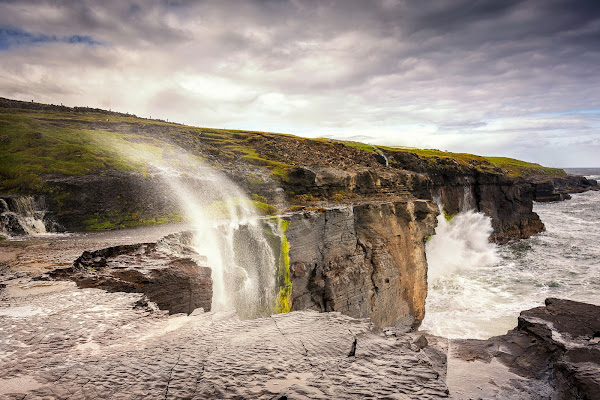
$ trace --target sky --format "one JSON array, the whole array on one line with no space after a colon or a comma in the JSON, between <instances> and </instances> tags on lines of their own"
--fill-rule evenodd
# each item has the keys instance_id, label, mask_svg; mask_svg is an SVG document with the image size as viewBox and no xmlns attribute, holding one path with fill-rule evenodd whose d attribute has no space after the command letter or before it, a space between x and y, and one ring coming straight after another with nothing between
<instances>
[{"instance_id":1,"label":"sky","mask_svg":"<svg viewBox=\"0 0 600 400\"><path fill-rule=\"evenodd\" d=\"M308 137L325 137L392 146L408 146L517 158L556 167L600 167L600 1L558 0L527 1L405 0L198 0L12 1L0 0L0 97L64 105L97 107L197 126L288 133Z\"/></svg>"}]
</instances>

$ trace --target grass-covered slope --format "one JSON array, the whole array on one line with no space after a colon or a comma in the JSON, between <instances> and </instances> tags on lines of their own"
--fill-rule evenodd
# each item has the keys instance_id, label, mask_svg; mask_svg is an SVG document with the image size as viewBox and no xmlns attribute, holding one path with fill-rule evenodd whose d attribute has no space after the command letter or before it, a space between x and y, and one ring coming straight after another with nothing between
<instances>
[{"instance_id":1,"label":"grass-covered slope","mask_svg":"<svg viewBox=\"0 0 600 400\"><path fill-rule=\"evenodd\" d=\"M419 149L412 147L392 146L394 147L370 145L358 142L343 142L349 146L369 152L374 152L381 151L385 153L405 153L413 155L423 162L427 166L434 168L449 164L465 168L474 168L481 172L501 172L510 176L520 176L524 177L545 175L560 176L567 175L563 169L545 167L538 164L505 157L496 157L480 156L467 153L456 153L432 149Z\"/></svg>"},{"instance_id":2,"label":"grass-covered slope","mask_svg":"<svg viewBox=\"0 0 600 400\"><path fill-rule=\"evenodd\" d=\"M374 146L361 143L319 139L307 139L282 134L202 128L140 118L127 114L79 107L73 108L0 99L0 193L37 193L45 191L44 175L52 174L65 175L99 174L108 169L145 172L145 164L123 156L117 149L127 147L152 153L159 157L166 157L168 152L181 147L219 167L237 163L253 165L270 172L274 178L285 181L288 170L295 165L309 165L346 166L356 164L367 166L373 164L373 154L379 151L389 154L411 154L430 167L457 166L463 168L475 168L483 172L502 173L513 176L546 175L564 175L565 171L513 159L401 147ZM410 169L410 165L396 165Z\"/></svg>"},{"instance_id":3,"label":"grass-covered slope","mask_svg":"<svg viewBox=\"0 0 600 400\"><path fill-rule=\"evenodd\" d=\"M286 165L276 161L260 157L248 142L252 133L191 127L154 120L148 120L122 114L86 109L66 109L60 106L49 109L43 105L38 108L16 108L12 102L13 107L1 107L9 101L4 100L0 105L0 192L17 193L38 193L46 190L43 177L50 174L65 175L99 174L108 169L145 172L145 164L123 155L122 148L129 148L133 151L149 152L163 158L180 146L200 157L211 157L223 163L238 161L269 167L275 175L284 176ZM23 105L31 107L30 102Z\"/></svg>"},{"instance_id":4,"label":"grass-covered slope","mask_svg":"<svg viewBox=\"0 0 600 400\"><path fill-rule=\"evenodd\" d=\"M133 115L83 107L68 107L18 101L0 98L0 194L46 194L62 218L71 222L82 221L84 229L112 229L117 227L173 221L179 219L172 209L164 207L160 210L131 198L129 204L125 199L135 190L142 192L149 171L147 163L148 156L169 165L176 163L181 152L221 169L245 189L257 206L258 211L267 214L276 213L274 189L284 186L287 204L306 204L317 199L311 195L300 195L290 173L296 167L333 169L339 171L361 170L382 171L382 156L389 160L390 171L396 169L446 175L482 173L516 176L565 175L564 171L512 159L402 147L375 146L362 143L325 139L307 139L285 134L194 127L158 120L139 118ZM96 200L104 196L103 202L90 204L88 209L70 216L77 204ZM318 200L334 201L349 194L333 190L330 195L318 195ZM88 177L104 177L104 186L93 186ZM79 178L88 183L78 188L68 183ZM146 158L135 158L136 153L144 153ZM133 175L139 177L132 180L126 177ZM116 183L127 188L114 188Z\"/></svg>"}]
</instances>

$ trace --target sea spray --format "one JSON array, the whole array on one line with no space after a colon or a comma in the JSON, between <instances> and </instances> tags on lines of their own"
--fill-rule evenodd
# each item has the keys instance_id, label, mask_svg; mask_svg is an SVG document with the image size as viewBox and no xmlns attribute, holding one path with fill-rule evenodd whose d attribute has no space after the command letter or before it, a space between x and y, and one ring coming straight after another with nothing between
<instances>
[{"instance_id":1,"label":"sea spray","mask_svg":"<svg viewBox=\"0 0 600 400\"><path fill-rule=\"evenodd\" d=\"M438 216L435 234L426 244L426 250L428 265L428 279L433 282L441 276L450 275L458 270L465 270L490 266L495 264L498 260L495 245L489 242L489 237L493 230L490 218L481 213L469 210L450 217L443 213Z\"/></svg>"},{"instance_id":2,"label":"sea spray","mask_svg":"<svg viewBox=\"0 0 600 400\"><path fill-rule=\"evenodd\" d=\"M199 158L173 146L166 147L159 152L154 148L141 148L135 144L118 143L113 147L133 163L145 167L147 175L155 182L162 182L161 188L155 188L159 192L175 200L186 221L191 225L194 235L191 245L202 256L206 257L206 263L212 269L213 289L212 311L235 309L241 318L251 318L280 311L278 285L280 241L275 245L269 241L268 235L279 238L283 235L280 225L273 225L258 216L254 205L238 187L218 171L205 165Z\"/></svg>"},{"instance_id":3,"label":"sea spray","mask_svg":"<svg viewBox=\"0 0 600 400\"><path fill-rule=\"evenodd\" d=\"M449 275L442 275L434 280L429 279L425 318L421 328L438 335L453 338L474 338L483 339L502 334L517 326L520 311L543 305L546 298L555 297L585 302L600 305L600 219L600 192L575 193L570 201L546 203L534 203L534 212L538 213L546 227L546 231L528 238L497 247L499 263L485 268L460 269ZM594 170L595 175L599 175L598 170Z\"/></svg>"},{"instance_id":4,"label":"sea spray","mask_svg":"<svg viewBox=\"0 0 600 400\"><path fill-rule=\"evenodd\" d=\"M492 290L481 290L477 280L469 277L477 276L479 271L493 268L498 262L497 246L489 242L489 237L492 232L491 219L483 214L470 210L452 216L442 213L438 216L436 232L426 244L426 251L428 266L428 294L426 302L426 315L421 328L438 335L449 337L479 337L478 327L467 320L455 318L456 314L466 309L484 311L492 308L494 302L498 301L499 295ZM493 319L485 314L484 319ZM478 318L473 311L473 319Z\"/></svg>"}]
</instances>

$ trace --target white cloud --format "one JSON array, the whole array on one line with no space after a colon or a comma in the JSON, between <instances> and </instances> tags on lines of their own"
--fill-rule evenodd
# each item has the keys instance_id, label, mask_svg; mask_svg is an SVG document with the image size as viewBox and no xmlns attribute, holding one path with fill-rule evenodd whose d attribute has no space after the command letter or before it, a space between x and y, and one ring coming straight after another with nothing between
<instances>
[{"instance_id":1,"label":"white cloud","mask_svg":"<svg viewBox=\"0 0 600 400\"><path fill-rule=\"evenodd\" d=\"M376 2L352 1L315 3L301 0L269 2L249 1L170 2L155 0L138 4L127 1L108 1L101 4L91 1L29 1L0 3L0 26L19 32L67 37L82 34L104 44L34 43L4 46L0 32L0 95L25 100L104 107L196 125L278 131L312 136L363 137L374 144L403 145L519 157L554 165L566 162L591 165L598 162L581 142L595 143L600 135L600 112L569 113L574 110L600 109L600 81L596 78L600 58L600 10L589 3L579 8L544 2L420 2L418 6L391 0Z\"/></svg>"}]
</instances>

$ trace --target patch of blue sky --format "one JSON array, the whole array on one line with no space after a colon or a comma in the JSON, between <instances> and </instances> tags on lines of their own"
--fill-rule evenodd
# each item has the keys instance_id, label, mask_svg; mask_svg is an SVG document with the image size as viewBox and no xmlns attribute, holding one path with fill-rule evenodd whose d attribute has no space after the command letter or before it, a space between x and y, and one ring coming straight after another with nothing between
<instances>
[{"instance_id":1,"label":"patch of blue sky","mask_svg":"<svg viewBox=\"0 0 600 400\"><path fill-rule=\"evenodd\" d=\"M48 43L85 44L90 46L101 45L105 44L87 35L81 35L61 36L41 34L34 34L18 28L6 27L0 27L0 51L14 47L36 45L42 45Z\"/></svg>"},{"instance_id":2,"label":"patch of blue sky","mask_svg":"<svg viewBox=\"0 0 600 400\"><path fill-rule=\"evenodd\" d=\"M586 115L600 115L600 108L594 108L590 109L575 109L556 112L539 113L533 114L534 116L545 117L559 116L579 114Z\"/></svg>"}]
</instances>

